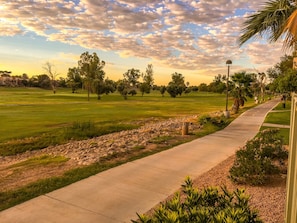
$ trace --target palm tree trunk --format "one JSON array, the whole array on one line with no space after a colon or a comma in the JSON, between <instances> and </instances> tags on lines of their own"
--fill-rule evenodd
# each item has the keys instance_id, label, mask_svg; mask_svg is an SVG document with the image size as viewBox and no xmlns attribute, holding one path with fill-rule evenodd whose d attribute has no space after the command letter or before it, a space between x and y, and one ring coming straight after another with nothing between
<instances>
[{"instance_id":1,"label":"palm tree trunk","mask_svg":"<svg viewBox=\"0 0 297 223\"><path fill-rule=\"evenodd\" d=\"M293 54L292 52L293 60L293 69L295 69L296 71L297 67L297 45L295 41L294 47Z\"/></svg>"}]
</instances>

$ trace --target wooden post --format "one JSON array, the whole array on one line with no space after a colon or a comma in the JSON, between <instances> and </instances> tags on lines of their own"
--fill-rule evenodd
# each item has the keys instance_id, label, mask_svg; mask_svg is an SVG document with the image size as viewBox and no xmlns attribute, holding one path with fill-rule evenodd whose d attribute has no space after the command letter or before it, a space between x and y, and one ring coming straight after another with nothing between
<instances>
[{"instance_id":1,"label":"wooden post","mask_svg":"<svg viewBox=\"0 0 297 223\"><path fill-rule=\"evenodd\" d=\"M288 170L287 173L287 187L286 208L285 221L286 223L290 223L297 222L297 167L297 111L296 113L297 105L297 95L293 93L292 92L291 107L291 114L290 127L289 150Z\"/></svg>"},{"instance_id":2,"label":"wooden post","mask_svg":"<svg viewBox=\"0 0 297 223\"><path fill-rule=\"evenodd\" d=\"M182 129L182 135L185 136L183 135L188 135L189 130L188 132L189 128L189 122L183 122Z\"/></svg>"}]
</instances>

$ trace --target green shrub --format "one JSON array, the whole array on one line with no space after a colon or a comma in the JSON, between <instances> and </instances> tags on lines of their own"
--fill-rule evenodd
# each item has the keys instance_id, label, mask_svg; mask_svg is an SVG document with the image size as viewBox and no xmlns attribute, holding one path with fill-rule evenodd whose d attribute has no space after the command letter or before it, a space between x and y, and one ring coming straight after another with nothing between
<instances>
[{"instance_id":1,"label":"green shrub","mask_svg":"<svg viewBox=\"0 0 297 223\"><path fill-rule=\"evenodd\" d=\"M66 127L63 132L62 136L67 140L73 139L76 140L80 140L97 137L102 135L120 131L125 130L127 130L135 128L135 126L126 124L119 124L115 125L112 123L99 126L97 126L94 122L90 121L86 122L74 122L71 127Z\"/></svg>"},{"instance_id":2,"label":"green shrub","mask_svg":"<svg viewBox=\"0 0 297 223\"><path fill-rule=\"evenodd\" d=\"M234 182L246 184L257 185L265 184L269 178L270 175L280 174L280 169L284 164L284 160L286 160L288 156L288 152L284 149L283 144L283 140L279 133L279 129L265 129L258 134L254 139L247 142L245 146L236 152L236 157L233 165L230 170L230 177Z\"/></svg>"},{"instance_id":3,"label":"green shrub","mask_svg":"<svg viewBox=\"0 0 297 223\"><path fill-rule=\"evenodd\" d=\"M202 115L199 119L199 124L202 125L211 124L217 127L221 127L220 128L227 126L228 122L228 121L223 115L221 116L211 116L207 114L208 115Z\"/></svg>"},{"instance_id":4,"label":"green shrub","mask_svg":"<svg viewBox=\"0 0 297 223\"><path fill-rule=\"evenodd\" d=\"M64 133L64 137L67 139L72 139L70 138L78 139L82 139L91 138L97 136L98 132L98 130L94 123L94 122L89 121L87 122L74 122L71 127L69 127L65 128Z\"/></svg>"},{"instance_id":5,"label":"green shrub","mask_svg":"<svg viewBox=\"0 0 297 223\"><path fill-rule=\"evenodd\" d=\"M259 223L263 222L257 217L257 212L249 207L249 196L246 195L243 190L238 189L231 193L226 188L222 187L221 192L216 188L210 187L200 191L197 189L193 188L193 183L191 179L187 178L184 185L182 185L182 193L177 193L173 198L162 205L150 216L137 214L139 219L137 221L131 220L135 223L139 222L146 223L155 223L164 222L173 223L177 222L182 223L225 223L229 222L244 223L248 222L253 223Z\"/></svg>"}]
</instances>

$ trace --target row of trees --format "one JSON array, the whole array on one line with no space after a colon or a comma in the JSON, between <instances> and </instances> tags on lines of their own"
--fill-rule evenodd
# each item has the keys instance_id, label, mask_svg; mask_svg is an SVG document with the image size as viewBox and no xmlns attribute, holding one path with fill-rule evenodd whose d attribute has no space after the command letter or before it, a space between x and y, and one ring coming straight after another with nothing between
<instances>
[{"instance_id":1,"label":"row of trees","mask_svg":"<svg viewBox=\"0 0 297 223\"><path fill-rule=\"evenodd\" d=\"M167 86L158 86L154 85L154 73L152 64L148 64L144 74L138 69L132 68L123 74L123 79L118 80L116 82L105 77L105 73L103 69L105 65L105 62L100 60L96 53L90 54L87 51L80 56L80 60L78 62L78 67L69 68L67 76L67 83L69 87L71 87L73 93L80 88L84 88L88 90L88 100L90 93L96 93L99 100L102 94L108 94L117 90L126 100L129 95L136 95L138 90L142 95L149 94L151 90L159 90L164 97L165 92L169 93L171 97L175 97L184 93L187 93L191 90L198 90L198 87L189 87L189 82L186 83L183 75L176 72L172 74L172 79Z\"/></svg>"},{"instance_id":2,"label":"row of trees","mask_svg":"<svg viewBox=\"0 0 297 223\"><path fill-rule=\"evenodd\" d=\"M123 79L116 82L105 77L105 73L103 69L105 65L105 61L101 60L96 53L90 54L88 52L84 52L80 57L80 59L78 62L78 67L69 68L67 76L67 82L69 87L71 87L73 93L78 89L83 87L87 89L88 93L88 101L89 99L90 93L95 93L98 95L98 99L100 99L102 94L107 94L117 90L126 100L128 93L133 95L136 93L136 89L140 90L142 94L149 93L153 86L154 81L153 74L153 68L152 64L149 64L146 69L145 73L141 73L140 70L132 68L123 74ZM142 82L138 81L141 76L142 78Z\"/></svg>"},{"instance_id":3,"label":"row of trees","mask_svg":"<svg viewBox=\"0 0 297 223\"><path fill-rule=\"evenodd\" d=\"M148 65L145 72L141 74L140 70L132 68L123 74L123 79L119 80L116 82L106 78L105 80L105 73L103 70L105 62L100 60L96 53L90 54L86 52L81 55L78 65L79 67L69 68L67 79L68 86L71 87L73 92L82 87L86 88L88 93L96 93L99 100L101 95L116 91L118 91L126 100L128 95L135 95L139 90L143 96L144 93L150 93L151 89L159 90L163 97L166 92L172 97L180 96L184 93L188 93L192 91L204 91L220 93L225 93L227 80L226 75L217 75L209 85L203 83L198 86L189 86L189 82L185 82L185 77L181 74L176 72L171 75L171 80L167 86L158 86L154 85L153 68L152 64ZM238 72L232 75L228 83L230 92L234 99L234 110L237 111L239 106L243 106L248 97L256 97L258 101L263 101L265 93L268 90L281 93L288 90L288 85L290 85L293 89L297 87L293 85L292 79L288 79L287 72L292 73L292 57L286 55L281 61L272 68L267 71L267 74L258 72L254 73ZM286 87L280 88L278 82L282 82ZM142 77L142 81L138 80Z\"/></svg>"},{"instance_id":4,"label":"row of trees","mask_svg":"<svg viewBox=\"0 0 297 223\"><path fill-rule=\"evenodd\" d=\"M90 54L86 52L81 55L77 67L69 68L67 78L57 78L58 74L54 69L53 65L49 63L44 64L44 69L47 74L38 75L30 78L25 74L19 77L10 76L10 72L6 71L1 73L1 78L7 80L4 85L11 86L6 83L12 83L12 86L25 86L38 87L50 89L55 93L57 87L70 87L73 93L81 89L86 89L88 93L88 101L91 93L96 93L99 100L102 94L108 94L117 91L126 99L130 95L135 95L138 91L143 95L153 90L159 90L163 97L166 92L172 97L180 96L185 93L186 94L192 91L204 91L220 93L226 93L226 75L218 74L210 84L203 83L198 86L190 86L189 82L185 82L185 77L181 74L176 72L171 75L171 80L167 86L158 86L154 85L154 73L152 64L148 64L145 72L143 74L140 70L132 68L123 74L123 79L116 81L105 78L105 74L104 70L105 62L99 59L96 53ZM234 100L233 108L235 112L243 105L247 98L255 97L259 101L264 100L264 96L267 91L282 93L296 91L297 87L297 72L293 68L293 56L287 56L282 57L280 62L275 65L264 73L257 72L253 73L239 72L232 74L228 83L230 94Z\"/></svg>"}]
</instances>

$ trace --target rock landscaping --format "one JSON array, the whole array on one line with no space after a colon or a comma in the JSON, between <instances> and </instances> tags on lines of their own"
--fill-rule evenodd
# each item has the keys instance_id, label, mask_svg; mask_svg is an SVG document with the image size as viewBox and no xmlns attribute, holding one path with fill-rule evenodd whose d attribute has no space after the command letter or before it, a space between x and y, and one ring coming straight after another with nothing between
<instances>
[{"instance_id":1,"label":"rock landscaping","mask_svg":"<svg viewBox=\"0 0 297 223\"><path fill-rule=\"evenodd\" d=\"M174 118L167 120L162 120L164 121L154 119L146 120L144 124L140 128L113 133L90 139L79 141L71 141L66 144L48 147L44 149L36 151L28 151L22 154L12 156L0 157L1 164L8 164L16 163L34 156L38 156L46 154L54 156L64 156L68 158L77 165L88 165L100 161L100 159L114 154L128 151L138 147L144 147L151 143L155 138L161 137L181 135L181 130L183 122L192 122L189 126L189 132L193 132L200 128L200 126L196 121L198 116L188 116L186 117Z\"/></svg>"}]
</instances>

